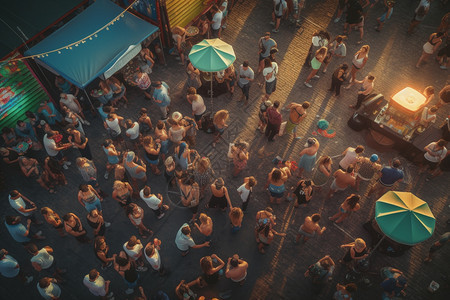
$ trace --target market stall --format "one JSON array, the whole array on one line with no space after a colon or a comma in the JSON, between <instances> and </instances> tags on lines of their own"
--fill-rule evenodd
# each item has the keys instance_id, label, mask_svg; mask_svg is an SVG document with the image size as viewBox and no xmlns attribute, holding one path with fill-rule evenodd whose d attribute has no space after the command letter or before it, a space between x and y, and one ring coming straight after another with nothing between
<instances>
[{"instance_id":1,"label":"market stall","mask_svg":"<svg viewBox=\"0 0 450 300\"><path fill-rule=\"evenodd\" d=\"M91 82L98 78L106 79L122 68L140 52L142 42L159 37L158 28L130 13L108 0L98 0L85 10L52 34L26 52L27 55L32 56L35 61L54 73L60 75L73 84L83 89Z\"/></svg>"},{"instance_id":2,"label":"market stall","mask_svg":"<svg viewBox=\"0 0 450 300\"><path fill-rule=\"evenodd\" d=\"M424 109L429 103L430 98L425 97L423 94L409 87L407 87L397 93L388 100L381 94L375 94L369 95L360 109L353 114L348 123L351 128L358 131L364 129L369 129L369 134L373 141L383 146L393 148L399 151L405 157L412 160L418 155L422 155L425 146L441 137L441 131L432 125L425 127L421 122L422 113Z\"/></svg>"}]
</instances>

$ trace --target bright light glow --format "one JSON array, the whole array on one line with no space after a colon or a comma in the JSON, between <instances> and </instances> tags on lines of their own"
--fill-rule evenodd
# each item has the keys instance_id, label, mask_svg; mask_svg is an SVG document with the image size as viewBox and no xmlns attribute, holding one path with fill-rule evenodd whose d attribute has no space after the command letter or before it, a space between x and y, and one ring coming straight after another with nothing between
<instances>
[{"instance_id":1,"label":"bright light glow","mask_svg":"<svg viewBox=\"0 0 450 300\"><path fill-rule=\"evenodd\" d=\"M407 87L400 91L392 97L392 101L394 102L403 108L413 113L419 110L426 101L426 97L422 94L416 90L410 87Z\"/></svg>"}]
</instances>

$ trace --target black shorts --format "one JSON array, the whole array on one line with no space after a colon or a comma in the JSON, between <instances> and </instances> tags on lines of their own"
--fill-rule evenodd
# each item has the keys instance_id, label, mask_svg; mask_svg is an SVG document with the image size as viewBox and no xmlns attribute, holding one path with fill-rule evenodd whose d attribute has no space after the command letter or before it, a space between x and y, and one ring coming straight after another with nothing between
<instances>
[{"instance_id":1,"label":"black shorts","mask_svg":"<svg viewBox=\"0 0 450 300\"><path fill-rule=\"evenodd\" d=\"M199 205L195 205L197 206L189 207L189 208L193 214L195 214L199 211L198 210Z\"/></svg>"},{"instance_id":2,"label":"black shorts","mask_svg":"<svg viewBox=\"0 0 450 300\"><path fill-rule=\"evenodd\" d=\"M204 114L203 112L202 114L198 115L194 115L194 118L196 122L200 121L202 117Z\"/></svg>"},{"instance_id":3,"label":"black shorts","mask_svg":"<svg viewBox=\"0 0 450 300\"><path fill-rule=\"evenodd\" d=\"M282 14L281 16L277 16L275 13L275 18L277 19L281 19L282 18Z\"/></svg>"},{"instance_id":4,"label":"black shorts","mask_svg":"<svg viewBox=\"0 0 450 300\"><path fill-rule=\"evenodd\" d=\"M430 170L432 170L436 169L439 163L440 162L432 162L425 158L424 159L424 164L428 166L429 166Z\"/></svg>"}]
</instances>

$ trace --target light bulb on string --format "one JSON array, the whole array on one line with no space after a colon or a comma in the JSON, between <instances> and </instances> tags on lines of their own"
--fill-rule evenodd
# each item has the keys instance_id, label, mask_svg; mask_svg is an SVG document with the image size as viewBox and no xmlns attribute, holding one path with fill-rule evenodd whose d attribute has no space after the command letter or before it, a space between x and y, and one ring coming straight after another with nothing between
<instances>
[{"instance_id":1,"label":"light bulb on string","mask_svg":"<svg viewBox=\"0 0 450 300\"><path fill-rule=\"evenodd\" d=\"M79 44L75 44L75 45L77 48Z\"/></svg>"},{"instance_id":2,"label":"light bulb on string","mask_svg":"<svg viewBox=\"0 0 450 300\"><path fill-rule=\"evenodd\" d=\"M69 47L70 50L72 50L72 47Z\"/></svg>"},{"instance_id":3,"label":"light bulb on string","mask_svg":"<svg viewBox=\"0 0 450 300\"><path fill-rule=\"evenodd\" d=\"M99 35L95 34L94 37L97 38L98 36Z\"/></svg>"},{"instance_id":4,"label":"light bulb on string","mask_svg":"<svg viewBox=\"0 0 450 300\"><path fill-rule=\"evenodd\" d=\"M89 40L92 40L92 36L91 37L90 35Z\"/></svg>"},{"instance_id":5,"label":"light bulb on string","mask_svg":"<svg viewBox=\"0 0 450 300\"><path fill-rule=\"evenodd\" d=\"M61 54L61 51L58 51L58 54Z\"/></svg>"},{"instance_id":6,"label":"light bulb on string","mask_svg":"<svg viewBox=\"0 0 450 300\"><path fill-rule=\"evenodd\" d=\"M109 27L106 27L106 30L109 30Z\"/></svg>"}]
</instances>

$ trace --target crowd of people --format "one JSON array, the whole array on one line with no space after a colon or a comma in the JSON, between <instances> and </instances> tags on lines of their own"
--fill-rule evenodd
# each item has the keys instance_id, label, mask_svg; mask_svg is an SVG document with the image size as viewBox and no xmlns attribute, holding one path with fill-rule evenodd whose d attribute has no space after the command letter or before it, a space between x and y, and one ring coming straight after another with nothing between
<instances>
[{"instance_id":1,"label":"crowd of people","mask_svg":"<svg viewBox=\"0 0 450 300\"><path fill-rule=\"evenodd\" d=\"M149 218L170 218L170 211L179 205L188 208L192 215L177 231L174 246L184 258L191 250L210 246L214 223L207 211L218 208L229 217L231 234L237 234L245 224L242 220L253 218L246 214L256 187L268 191L268 206L256 213L254 229L255 246L262 255L276 236L286 237L286 233L276 230L276 218L272 206L282 205L282 200L294 201L294 207L305 207L326 189L328 199L353 187L355 193L350 194L340 205L336 214L327 216L331 222L344 223L361 208L359 189L363 182L373 182L368 194L376 199L404 179L404 175L400 159L382 163L377 153L367 154L363 145L349 146L339 156L332 156L320 148L319 140L314 137L307 138L303 150L291 160L276 159L274 168L269 168L266 183L258 185L257 176L241 176L251 156L249 142L238 138L229 146L228 157L233 164L232 177L243 177L236 192L229 189L224 179L227 174L216 173L209 158L195 149L197 135L210 139L213 147L223 141L222 136L229 126L230 112L224 107L210 116L203 98L197 91L201 86L200 73L187 58L186 33L180 26L172 30L175 47L174 54L186 70L187 79L185 99L192 107L192 117L173 110L170 87L165 81L150 80L153 66L158 63L157 55L145 48L140 54L143 64L132 82L146 98L158 106L161 120L150 119L148 108L141 107L133 120L119 115L129 104L124 83L114 77L98 83L103 95L95 101L96 112L101 118L108 138L100 142L104 157L93 155L90 148L88 112L79 99L79 90L61 77L55 78L55 87L60 93L59 105L45 100L36 112L26 111L26 120L18 120L16 128L2 128L3 146L0 150L3 165L18 169L31 183L34 179L45 191L63 196L67 182L65 171L76 166L80 175L77 200L85 210L83 215L67 211L56 212L49 206L39 207L18 189L9 191L9 202L14 212L4 216L6 229L17 243L23 244L30 256L31 265L38 273L37 290L44 299L60 299L65 271L52 255L57 247L47 245L40 248L35 244L46 238L38 227L44 219L61 237L72 236L80 243L90 244L102 270L93 267L83 278L83 284L93 295L106 299L114 299L110 284L100 273L111 265L125 281L127 295L135 294L133 299L148 299L140 283L140 273L148 271L148 264L160 277L170 274L160 257L161 244L172 242L152 231L147 224ZM255 73L246 60L235 69L233 65L214 75L232 96L236 86L243 91L239 101L245 100L244 105L249 105L249 93L252 82L266 85L259 104L258 127L270 143L283 134L292 134L294 141L301 139L299 126L308 116L309 102L287 104L284 108L289 114L282 128L281 102L269 100L276 87L279 71L276 59L277 43L267 31L258 41L259 63ZM244 285L250 265L236 253L225 260L213 253L200 259L201 276L190 281L182 280L174 289L178 299L205 299L200 294L205 286L216 284L222 275L239 285ZM344 62L333 72L330 91L339 97L341 86L348 80L347 90L356 84L361 85L357 94L357 103L350 108L358 109L374 88L375 77L369 74L359 81L357 77L367 63L370 45L363 45L351 58L351 68ZM318 71L325 73L332 59L344 60L347 52L344 35L338 35L332 40L328 32L320 31L313 34L318 43L312 47L309 62L312 69L303 84L309 88L311 80L320 78ZM112 186L111 198L116 201L137 231L134 235L122 237L126 241L121 249L109 250L107 231L113 222L112 217L103 214L104 199L109 196L100 187ZM341 0L335 21L339 22L346 7L345 34L357 26L362 42L364 19L376 1ZM430 172L429 180L449 169L449 157L444 138L426 146L422 172ZM226 17L235 2L225 0L212 7L212 21L200 17L200 34L206 37L221 37L226 25ZM348 250L340 262L351 270L363 269L370 256L370 249L361 237L340 247ZM390 267L381 269L383 300L405 294L406 276L399 270ZM33 276L24 271L25 258L20 263L4 249L0 249L0 274L10 278L17 277L27 284L33 281ZM273 33L279 32L282 18L291 12L296 23L300 23L300 13L305 1L273 0ZM330 280L337 265L328 255L306 269L305 275L318 287ZM294 239L297 244L327 233L325 226L320 226L321 214L315 213L305 217ZM180 201L176 204L159 193L152 193L154 176L163 176L166 185L178 188ZM416 67L438 50L447 32L438 31L430 36ZM437 109L448 102L450 85L440 91L438 102L426 109L435 117L424 116L424 122L435 122ZM422 0L408 30L411 34L428 12L430 1ZM349 299L358 288L354 282L345 285L337 284L334 299ZM393 13L394 1L383 1L387 11L377 20L379 32ZM425 261L431 261L433 253L449 240L448 232L433 245ZM96 166L105 160L106 173L100 177ZM434 94L432 87L423 92L432 101ZM202 238L194 241L192 230L197 230ZM38 160L28 155L31 151L40 153ZM160 290L158 297L169 299L166 294ZM26 146L29 152L18 149L19 144ZM296 177L296 184L291 185L289 179ZM439 51L438 59L448 54ZM148 217L145 211L151 211L154 216ZM238 195L240 200L232 199L232 195Z\"/></svg>"}]
</instances>

